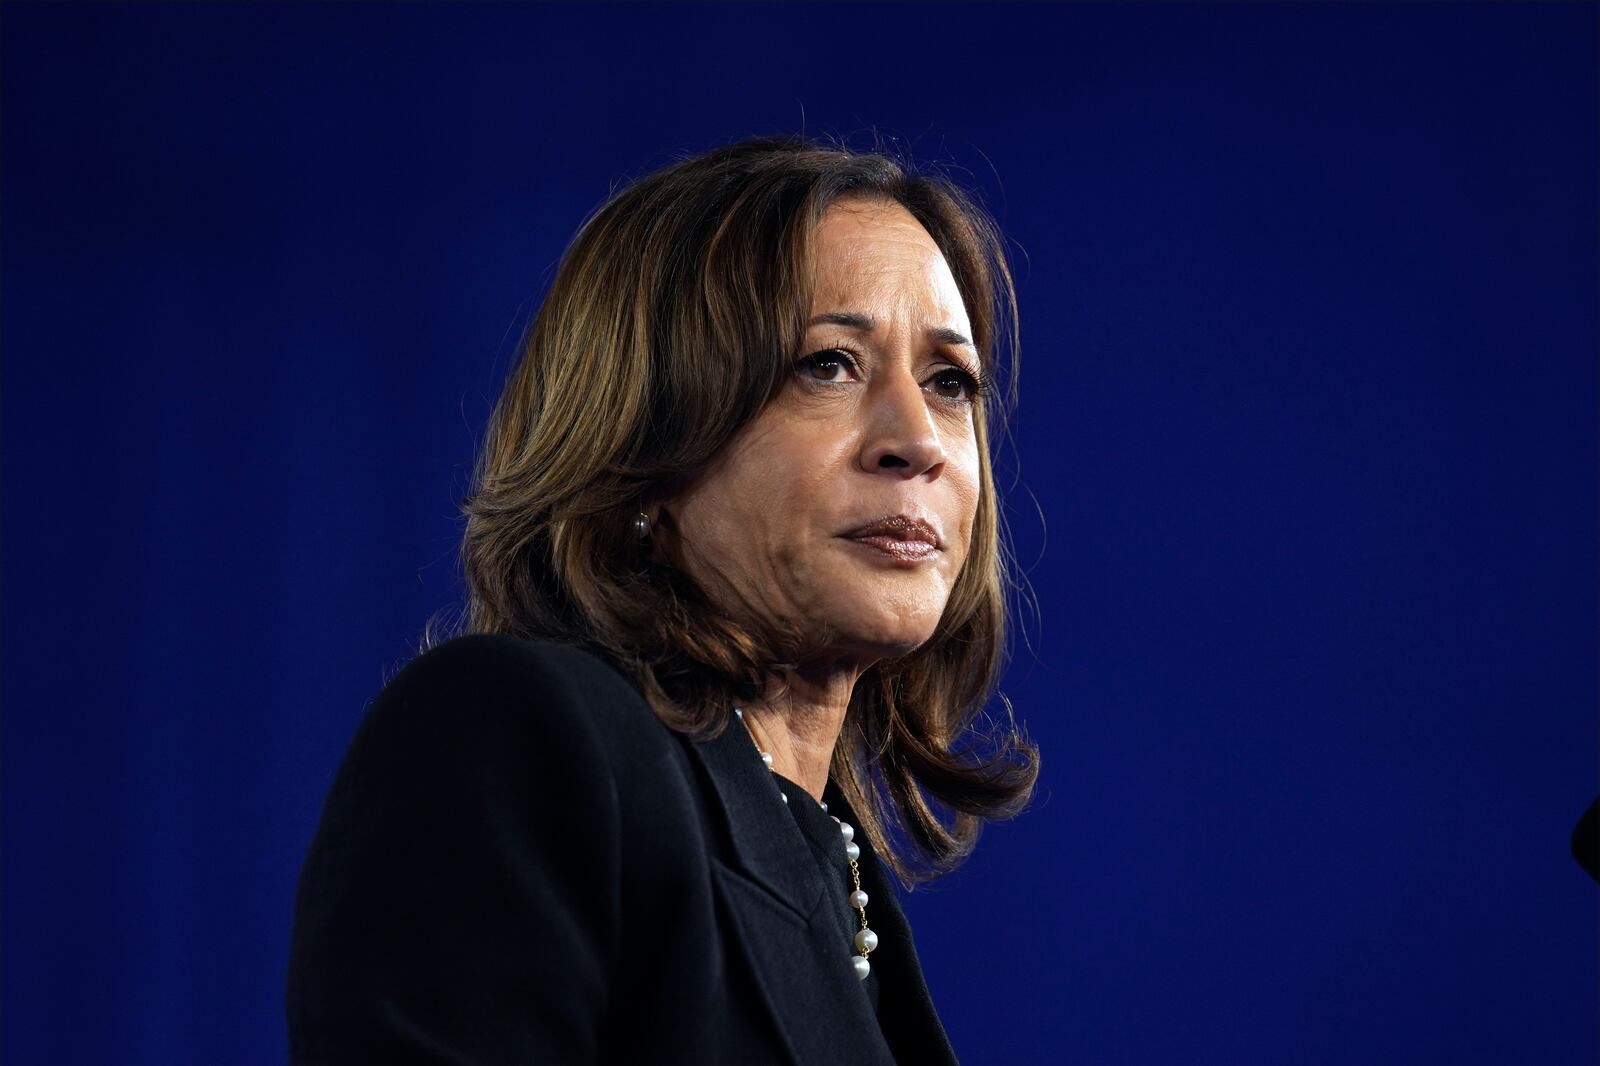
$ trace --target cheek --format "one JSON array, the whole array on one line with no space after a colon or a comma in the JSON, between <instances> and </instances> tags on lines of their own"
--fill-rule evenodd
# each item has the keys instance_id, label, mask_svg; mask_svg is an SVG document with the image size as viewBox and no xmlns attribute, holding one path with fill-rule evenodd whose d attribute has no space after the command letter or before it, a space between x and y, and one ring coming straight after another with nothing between
<instances>
[{"instance_id":1,"label":"cheek","mask_svg":"<svg viewBox=\"0 0 1600 1066\"><path fill-rule=\"evenodd\" d=\"M756 548L768 540L770 509L765 487L760 479L744 476L745 471L734 469L725 472L715 480L705 485L686 507L684 535L694 549L720 568L729 567L741 571L749 569Z\"/></svg>"},{"instance_id":2,"label":"cheek","mask_svg":"<svg viewBox=\"0 0 1600 1066\"><path fill-rule=\"evenodd\" d=\"M764 450L764 460L751 482L751 497L761 499L758 519L766 528L766 546L774 569L786 576L797 577L815 561L818 540L827 538L833 531L833 517L839 508L846 445L840 445L844 435L790 433L771 440Z\"/></svg>"},{"instance_id":3,"label":"cheek","mask_svg":"<svg viewBox=\"0 0 1600 1066\"><path fill-rule=\"evenodd\" d=\"M742 581L770 582L789 575L805 562L804 543L813 532L807 522L822 510L836 488L837 470L829 450L838 450L838 435L804 433L797 427L776 419L769 425L758 425L730 449L726 461L683 501L681 515L685 538L722 569L737 573Z\"/></svg>"},{"instance_id":4,"label":"cheek","mask_svg":"<svg viewBox=\"0 0 1600 1066\"><path fill-rule=\"evenodd\" d=\"M964 444L959 456L951 455L947 463L946 477L950 490L952 528L960 529L959 548L963 561L969 548L981 493L981 467L976 443L970 441Z\"/></svg>"}]
</instances>

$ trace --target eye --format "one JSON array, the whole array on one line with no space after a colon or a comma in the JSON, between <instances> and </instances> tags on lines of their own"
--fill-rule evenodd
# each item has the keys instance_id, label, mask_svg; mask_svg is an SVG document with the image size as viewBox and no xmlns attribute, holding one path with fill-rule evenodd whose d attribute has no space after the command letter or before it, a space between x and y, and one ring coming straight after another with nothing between
<instances>
[{"instance_id":1,"label":"eye","mask_svg":"<svg viewBox=\"0 0 1600 1066\"><path fill-rule=\"evenodd\" d=\"M979 375L954 367L940 371L929 383L937 394L944 398L955 402L967 404L973 403L988 386Z\"/></svg>"},{"instance_id":2,"label":"eye","mask_svg":"<svg viewBox=\"0 0 1600 1066\"><path fill-rule=\"evenodd\" d=\"M835 348L812 353L797 361L796 370L805 380L833 384L845 384L849 379L836 376L842 371L851 374L856 372L855 360L847 351Z\"/></svg>"}]
</instances>

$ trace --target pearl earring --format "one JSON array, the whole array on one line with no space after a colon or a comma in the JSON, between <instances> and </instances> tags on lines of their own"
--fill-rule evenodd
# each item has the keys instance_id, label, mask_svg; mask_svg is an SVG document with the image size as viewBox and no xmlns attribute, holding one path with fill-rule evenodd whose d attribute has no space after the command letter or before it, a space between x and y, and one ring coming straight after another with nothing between
<instances>
[{"instance_id":1,"label":"pearl earring","mask_svg":"<svg viewBox=\"0 0 1600 1066\"><path fill-rule=\"evenodd\" d=\"M646 540L650 537L652 526L651 520L647 514L640 512L634 520L634 528L637 538L642 541Z\"/></svg>"}]
</instances>

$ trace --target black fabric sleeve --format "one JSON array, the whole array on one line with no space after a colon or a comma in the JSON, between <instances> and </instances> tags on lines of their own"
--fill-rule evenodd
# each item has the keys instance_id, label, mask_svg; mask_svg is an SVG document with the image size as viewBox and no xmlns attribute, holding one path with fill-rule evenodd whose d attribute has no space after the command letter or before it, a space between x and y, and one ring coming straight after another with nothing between
<instances>
[{"instance_id":1,"label":"black fabric sleeve","mask_svg":"<svg viewBox=\"0 0 1600 1066\"><path fill-rule=\"evenodd\" d=\"M337 774L299 882L288 982L290 1057L292 1063L385 1062L593 1062L618 946L619 807L613 777L595 720L585 712L587 681L576 660L509 637L471 636L435 647L404 668L373 702Z\"/></svg>"}]
</instances>

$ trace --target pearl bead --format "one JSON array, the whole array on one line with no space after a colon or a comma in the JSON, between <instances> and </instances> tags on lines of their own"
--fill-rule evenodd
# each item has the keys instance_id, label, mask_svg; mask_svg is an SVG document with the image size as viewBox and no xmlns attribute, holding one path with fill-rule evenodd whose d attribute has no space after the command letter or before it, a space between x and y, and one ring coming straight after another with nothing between
<instances>
[{"instance_id":1,"label":"pearl bead","mask_svg":"<svg viewBox=\"0 0 1600 1066\"><path fill-rule=\"evenodd\" d=\"M853 938L854 947L860 954L852 956L852 965L858 980L865 980L871 968L866 955L878 946L878 935L870 929L863 927ZM852 864L852 877L856 876L854 863L860 856L860 848L853 841L855 831L853 827L836 816L828 814L839 826L847 857ZM849 894L849 901L859 912L864 927L866 921L865 908L868 901L868 894L858 888ZM764 766L770 771L776 773L771 754L760 749L752 730L751 738ZM791 804L788 796L780 786L779 795L785 805ZM734 714L742 720L743 712L741 708L733 707ZM823 813L828 813L828 803L818 800ZM859 886L859 877L854 881Z\"/></svg>"}]
</instances>

